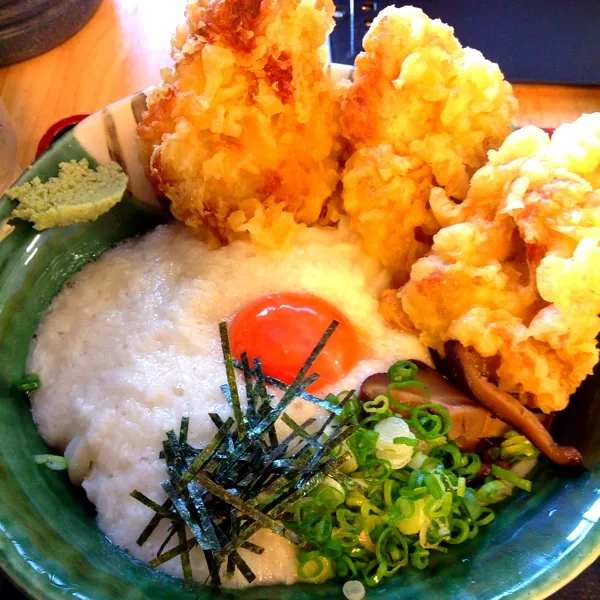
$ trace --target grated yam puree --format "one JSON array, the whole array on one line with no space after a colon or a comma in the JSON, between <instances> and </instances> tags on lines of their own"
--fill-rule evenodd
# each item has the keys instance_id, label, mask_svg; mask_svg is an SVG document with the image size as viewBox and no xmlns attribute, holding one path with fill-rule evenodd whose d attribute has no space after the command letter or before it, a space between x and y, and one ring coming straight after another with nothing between
<instances>
[{"instance_id":1,"label":"grated yam puree","mask_svg":"<svg viewBox=\"0 0 600 600\"><path fill-rule=\"evenodd\" d=\"M264 249L239 241L218 250L210 250L179 225L172 224L106 252L100 260L83 268L54 301L41 323L27 368L41 376L42 387L33 397L33 416L44 440L69 458L71 479L82 486L97 509L99 526L113 542L145 562L153 559L167 533L166 521L141 549L134 542L154 513L128 495L136 488L159 503L166 499L159 484L166 478L165 463L158 458L166 431L178 428L182 415L190 415L190 443L200 445L211 439L215 430L206 413L213 411L226 419L230 410L219 388L226 381L218 333L218 321L232 317L246 304L271 292L290 291L313 293L335 304L351 321L371 354L331 391L356 388L370 374L384 370L396 360L413 358L429 362L428 352L415 337L388 329L378 311L378 297L388 282L384 272L343 231L312 228L299 233L290 248ZM257 576L256 584L293 583L296 579L295 546L269 531L260 531L252 540L266 549L261 556L239 550ZM320 412L313 404L297 399L288 412L299 422ZM203 582L208 575L201 552L196 548L191 554L195 578ZM181 565L176 559L162 566L166 572L181 577ZM237 571L233 580L223 579L225 585L242 586L246 583Z\"/></svg>"}]
</instances>

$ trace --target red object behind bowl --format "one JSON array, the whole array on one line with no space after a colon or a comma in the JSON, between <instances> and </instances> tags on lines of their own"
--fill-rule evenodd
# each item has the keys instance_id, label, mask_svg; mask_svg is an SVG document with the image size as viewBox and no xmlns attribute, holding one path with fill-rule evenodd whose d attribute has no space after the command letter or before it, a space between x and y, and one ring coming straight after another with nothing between
<instances>
[{"instance_id":1,"label":"red object behind bowl","mask_svg":"<svg viewBox=\"0 0 600 600\"><path fill-rule=\"evenodd\" d=\"M86 113L81 115L74 115L61 120L50 127L41 139L38 146L36 154L36 158L38 158L60 137L68 130L76 125L89 116Z\"/></svg>"}]
</instances>

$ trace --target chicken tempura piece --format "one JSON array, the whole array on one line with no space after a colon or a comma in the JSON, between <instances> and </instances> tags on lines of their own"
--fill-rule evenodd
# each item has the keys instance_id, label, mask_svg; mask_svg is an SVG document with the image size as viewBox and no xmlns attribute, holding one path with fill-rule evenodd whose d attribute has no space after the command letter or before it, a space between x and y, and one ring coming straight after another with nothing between
<instances>
[{"instance_id":1,"label":"chicken tempura piece","mask_svg":"<svg viewBox=\"0 0 600 600\"><path fill-rule=\"evenodd\" d=\"M389 308L390 294L385 295L389 311L399 324L406 318L421 334L422 341L443 352L446 341L455 340L487 360L490 373L500 389L517 396L523 404L549 412L565 408L571 395L599 361L596 339L600 330L600 145L600 112L559 128L551 139L536 127L526 127L510 135L498 151L490 152L489 161L473 178L466 200L457 205L441 187L431 194L432 211L443 228L436 236L431 253L414 265L409 282L399 291L395 313Z\"/></svg>"},{"instance_id":2,"label":"chicken tempura piece","mask_svg":"<svg viewBox=\"0 0 600 600\"><path fill-rule=\"evenodd\" d=\"M333 0L190 0L187 10L187 24L179 29L173 41L174 68L163 73L164 82L148 96L148 110L138 128L142 156L157 190L171 200L172 213L201 236L214 235L222 242L246 236L263 245L280 245L301 224L335 221L339 215L339 201L329 201L339 181L339 95L325 71L325 41L333 25Z\"/></svg>"},{"instance_id":3,"label":"chicken tempura piece","mask_svg":"<svg viewBox=\"0 0 600 600\"><path fill-rule=\"evenodd\" d=\"M471 175L485 163L487 151L498 147L510 132L510 120L516 109L516 101L498 66L486 60L478 51L462 47L453 34L453 29L438 20L432 20L419 9L408 6L402 8L388 7L379 14L364 40L364 52L357 57L354 80L343 102L342 122L344 135L355 153L346 166L343 191L344 207L351 217L353 228L364 237L367 250L395 272L397 281L406 281L412 263L430 249L432 236L440 228L429 208L429 194L434 185L442 186L450 197L462 200L466 195Z\"/></svg>"}]
</instances>

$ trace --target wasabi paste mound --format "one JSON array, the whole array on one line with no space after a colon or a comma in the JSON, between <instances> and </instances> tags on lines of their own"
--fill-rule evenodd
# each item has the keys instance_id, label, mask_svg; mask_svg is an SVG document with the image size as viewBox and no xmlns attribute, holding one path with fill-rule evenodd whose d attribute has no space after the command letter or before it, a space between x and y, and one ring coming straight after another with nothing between
<instances>
[{"instance_id":1,"label":"wasabi paste mound","mask_svg":"<svg viewBox=\"0 0 600 600\"><path fill-rule=\"evenodd\" d=\"M44 183L37 177L31 181L20 186L9 189L6 193L8 197L19 202L10 218L18 218L32 222L35 229L42 230L57 226L64 226L93 221L108 211L122 199L126 189L128 178L117 163L111 163L99 166L97 170L90 169L87 159L78 162L74 160L59 164L59 174Z\"/></svg>"}]
</instances>

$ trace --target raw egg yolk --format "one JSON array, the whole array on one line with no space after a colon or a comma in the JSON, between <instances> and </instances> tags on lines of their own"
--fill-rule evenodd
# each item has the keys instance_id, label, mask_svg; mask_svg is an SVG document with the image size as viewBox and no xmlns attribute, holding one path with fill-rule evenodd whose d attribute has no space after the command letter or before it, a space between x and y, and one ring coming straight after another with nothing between
<instances>
[{"instance_id":1,"label":"raw egg yolk","mask_svg":"<svg viewBox=\"0 0 600 600\"><path fill-rule=\"evenodd\" d=\"M266 296L244 307L233 320L229 332L232 352L239 360L242 353L246 351L251 365L254 358L260 358L264 373L288 384L292 382L333 320L337 321L339 325L308 373L318 373L321 377L307 389L312 392L337 381L351 370L359 358L359 339L351 323L336 307L324 300L313 295L298 293L278 293Z\"/></svg>"}]
</instances>

